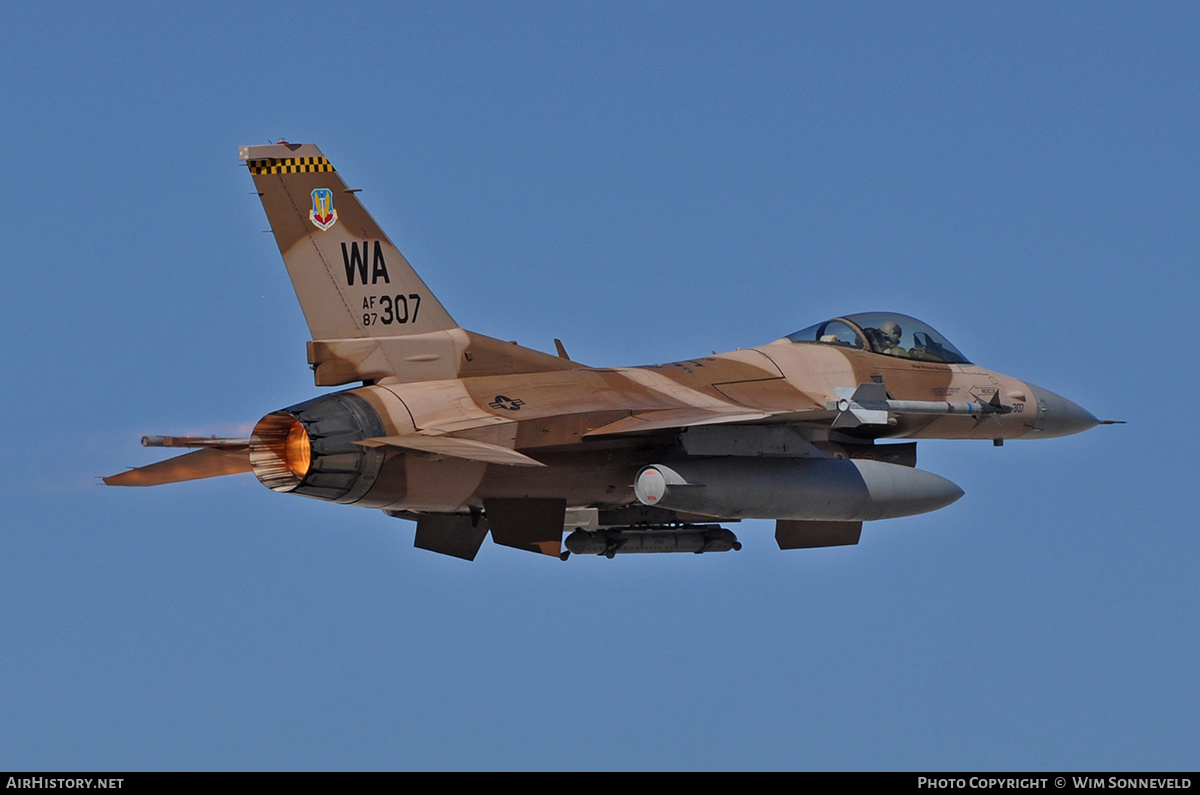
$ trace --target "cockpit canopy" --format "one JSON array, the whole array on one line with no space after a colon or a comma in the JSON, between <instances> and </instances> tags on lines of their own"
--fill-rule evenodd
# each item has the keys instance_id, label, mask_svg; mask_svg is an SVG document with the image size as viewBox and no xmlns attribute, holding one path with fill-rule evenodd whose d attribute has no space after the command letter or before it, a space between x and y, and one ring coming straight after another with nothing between
<instances>
[{"instance_id":1,"label":"cockpit canopy","mask_svg":"<svg viewBox=\"0 0 1200 795\"><path fill-rule=\"evenodd\" d=\"M963 354L930 326L912 317L896 313L877 312L856 314L839 317L810 326L787 336L790 341L801 343L816 343L856 349L913 360L955 364L970 363Z\"/></svg>"}]
</instances>

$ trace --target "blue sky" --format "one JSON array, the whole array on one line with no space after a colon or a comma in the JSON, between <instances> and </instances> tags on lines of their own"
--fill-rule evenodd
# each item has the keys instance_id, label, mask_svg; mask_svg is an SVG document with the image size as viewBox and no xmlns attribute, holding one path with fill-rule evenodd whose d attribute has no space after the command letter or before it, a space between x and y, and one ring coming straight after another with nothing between
<instances>
[{"instance_id":1,"label":"blue sky","mask_svg":"<svg viewBox=\"0 0 1200 795\"><path fill-rule=\"evenodd\" d=\"M0 235L7 288L0 295L5 361L0 557L0 769L1194 769L1200 740L1195 429L1200 104L1199 12L1194 4L442 3L389 5L296 3L11 5L0 28L0 130L10 182ZM156 459L137 444L142 433L242 433L263 414L318 394L305 363L306 328L236 146L279 139L317 142L462 326L550 351L559 336L574 358L596 365L643 364L762 343L833 315L887 308L921 317L981 365L1043 385L1126 425L1043 443L922 442L921 466L958 482L967 496L936 514L868 525L857 548L782 553L767 522L742 523L740 553L555 561L487 544L472 564L412 549L412 525L372 512L273 494L248 475L146 490L102 488L96 477Z\"/></svg>"}]
</instances>

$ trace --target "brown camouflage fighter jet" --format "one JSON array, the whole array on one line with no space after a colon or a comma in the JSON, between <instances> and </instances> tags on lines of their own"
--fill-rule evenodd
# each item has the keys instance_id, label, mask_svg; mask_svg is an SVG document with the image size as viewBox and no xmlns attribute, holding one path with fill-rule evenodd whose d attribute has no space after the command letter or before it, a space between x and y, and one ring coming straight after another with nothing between
<instances>
[{"instance_id":1,"label":"brown camouflage fighter jet","mask_svg":"<svg viewBox=\"0 0 1200 795\"><path fill-rule=\"evenodd\" d=\"M828 320L762 346L650 367L593 368L569 359L560 342L554 356L461 329L314 145L282 143L241 148L312 334L307 353L318 386L358 385L267 414L247 439L144 437L146 446L199 448L184 455L103 479L108 485L146 486L250 471L273 490L373 509L416 522L416 547L472 560L489 531L498 544L550 555L725 551L742 546L719 522L753 518L776 519L776 540L782 549L856 544L863 522L930 512L958 500L963 491L942 477L915 468L915 441L881 444L878 440L1046 438L1078 433L1100 422L1080 406L1052 392L972 364L948 340L920 321L895 313L855 314Z\"/></svg>"}]
</instances>

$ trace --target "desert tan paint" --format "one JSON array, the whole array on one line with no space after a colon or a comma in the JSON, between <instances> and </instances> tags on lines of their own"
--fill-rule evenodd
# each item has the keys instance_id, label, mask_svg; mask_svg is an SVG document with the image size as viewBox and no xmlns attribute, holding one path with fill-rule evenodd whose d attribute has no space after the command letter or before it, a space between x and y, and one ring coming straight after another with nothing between
<instances>
[{"instance_id":1,"label":"desert tan paint","mask_svg":"<svg viewBox=\"0 0 1200 795\"><path fill-rule=\"evenodd\" d=\"M375 485L338 501L418 515L471 513L470 526L455 521L428 525L418 546L463 555L447 534L478 536L476 525L491 500L497 516L512 512L512 500L528 500L529 517L564 511L638 509L631 485L640 467L680 454L680 435L689 428L735 424L786 425L817 445L814 454L845 458L883 438L1012 439L1038 435L1050 403L1070 421L1047 435L1078 432L1096 419L1068 401L1016 379L974 365L918 360L835 344L781 339L761 346L648 367L593 368L568 359L560 343L558 357L460 328L329 163L313 144L281 144L241 148L309 327L308 359L318 386L361 384L343 393L363 399L383 429L355 443L372 448ZM220 449L202 450L105 479L113 485L150 485L247 471L250 441L223 440ZM840 390L884 383L888 400L923 402L926 411L889 412L887 422L854 428L833 427ZM989 402L1004 410L977 416L937 412L936 405L979 406ZM780 546L803 546L804 522L791 521L781 531ZM837 543L857 542L857 529L823 529ZM542 552L556 548L552 539L539 539L524 546Z\"/></svg>"}]
</instances>

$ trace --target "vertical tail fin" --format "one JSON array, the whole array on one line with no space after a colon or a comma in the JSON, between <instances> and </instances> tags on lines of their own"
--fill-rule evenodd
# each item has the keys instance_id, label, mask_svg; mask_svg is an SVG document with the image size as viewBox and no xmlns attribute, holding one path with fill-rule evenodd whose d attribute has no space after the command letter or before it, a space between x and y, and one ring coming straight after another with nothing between
<instances>
[{"instance_id":1,"label":"vertical tail fin","mask_svg":"<svg viewBox=\"0 0 1200 795\"><path fill-rule=\"evenodd\" d=\"M404 336L459 328L454 321L314 144L282 144L239 147L239 157L247 164L314 340Z\"/></svg>"}]
</instances>

